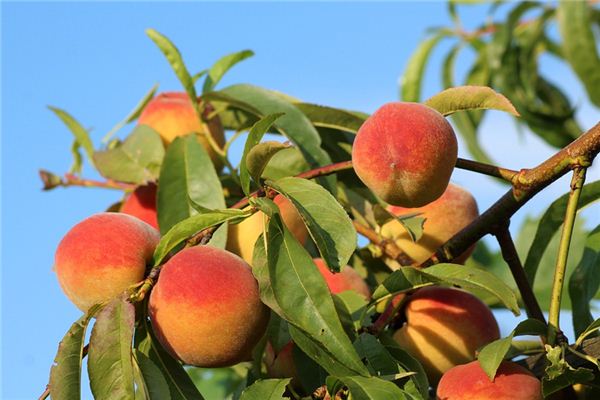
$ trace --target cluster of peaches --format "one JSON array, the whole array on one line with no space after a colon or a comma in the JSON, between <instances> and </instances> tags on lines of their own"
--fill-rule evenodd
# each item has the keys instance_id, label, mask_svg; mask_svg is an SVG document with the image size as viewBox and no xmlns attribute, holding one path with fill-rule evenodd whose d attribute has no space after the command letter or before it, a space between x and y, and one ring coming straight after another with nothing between
<instances>
[{"instance_id":1,"label":"cluster of peaches","mask_svg":"<svg viewBox=\"0 0 600 400\"><path fill-rule=\"evenodd\" d=\"M251 359L252 350L264 334L269 320L270 310L260 301L259 288L251 267L254 244L262 232L264 215L258 213L238 224L230 225L226 250L206 245L187 248L177 253L164 264L148 301L148 313L158 340L170 354L185 364L202 367L224 367ZM367 120L357 134L352 155L355 172L373 192L390 205L388 209L394 215L419 213L426 219L423 236L415 243L398 220L392 220L382 225L380 233L396 243L416 263L423 262L442 244L478 216L477 204L472 196L462 188L448 183L457 158L457 141L451 126L439 113L423 105L412 103L391 103L382 107ZM386 306L399 311L401 326L393 335L398 344L422 364L440 399L539 399L541 395L539 379L515 363L503 362L494 381L489 380L475 359L478 348L499 338L499 327L490 309L474 295L456 288L426 287L409 294L396 296ZM63 291L76 306L85 312L93 305L106 302L144 279L159 239L156 204L157 186L151 183L139 187L126 198L119 212L95 214L73 227L61 241L56 252L54 268ZM217 116L204 123L198 120L186 93L164 93L152 100L140 115L139 124L148 125L158 132L167 146L176 136L194 132L211 134L216 142L223 146L224 133ZM353 290L370 300L370 288L357 271L346 265L339 274L330 272L322 260L313 261L333 294ZM278 351L268 343L264 359L269 376L298 378L292 355L294 344L290 343ZM300 243L305 243L309 237L304 222L292 204L279 194L275 199L286 225ZM216 163L217 158L203 136L198 138ZM464 262L469 255L468 251L454 262Z\"/></svg>"}]
</instances>

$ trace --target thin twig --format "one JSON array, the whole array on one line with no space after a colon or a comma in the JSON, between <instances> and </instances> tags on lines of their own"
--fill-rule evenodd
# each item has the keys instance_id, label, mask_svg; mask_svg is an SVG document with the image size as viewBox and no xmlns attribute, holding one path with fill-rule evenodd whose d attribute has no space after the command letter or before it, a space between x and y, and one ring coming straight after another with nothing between
<instances>
[{"instance_id":1,"label":"thin twig","mask_svg":"<svg viewBox=\"0 0 600 400\"><path fill-rule=\"evenodd\" d=\"M514 178L519 172L514 170L504 168L476 161L458 158L456 164L456 168L467 170L475 172L502 179L511 183Z\"/></svg>"},{"instance_id":2,"label":"thin twig","mask_svg":"<svg viewBox=\"0 0 600 400\"><path fill-rule=\"evenodd\" d=\"M416 265L414 261L399 247L398 247L394 241L382 237L372 229L354 220L353 219L353 224L357 232L368 239L373 244L379 247L384 252L386 256L399 262L403 266L407 266Z\"/></svg>"},{"instance_id":3,"label":"thin twig","mask_svg":"<svg viewBox=\"0 0 600 400\"><path fill-rule=\"evenodd\" d=\"M100 181L82 178L70 173L66 173L62 178L45 170L40 170L39 173L41 179L44 184L43 190L50 190L56 187L68 187L72 186L89 187L94 187L130 191L135 189L136 185L112 180Z\"/></svg>"}]
</instances>

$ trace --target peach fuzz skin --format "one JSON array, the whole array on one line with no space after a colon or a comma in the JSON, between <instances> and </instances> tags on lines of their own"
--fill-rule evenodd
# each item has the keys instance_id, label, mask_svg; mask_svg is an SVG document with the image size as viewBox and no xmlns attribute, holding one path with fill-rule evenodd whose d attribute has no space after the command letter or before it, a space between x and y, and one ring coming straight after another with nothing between
<instances>
[{"instance_id":1,"label":"peach fuzz skin","mask_svg":"<svg viewBox=\"0 0 600 400\"><path fill-rule=\"evenodd\" d=\"M382 226L381 232L382 236L392 239L402 250L418 264L426 260L433 254L435 250L479 216L478 206L475 199L469 192L457 185L450 183L442 196L433 202L419 208L408 208L389 206L387 211L397 216L416 213L420 213L425 219L423 234L417 242L413 241L404 227L396 220L389 221ZM452 262L463 264L473 251L474 245Z\"/></svg>"},{"instance_id":2,"label":"peach fuzz skin","mask_svg":"<svg viewBox=\"0 0 600 400\"><path fill-rule=\"evenodd\" d=\"M335 273L331 272L323 260L318 258L312 260L313 261L324 278L331 293L336 294L350 290L354 291L364 296L366 300L370 300L371 296L369 287L356 270L349 266L344 266L339 273Z\"/></svg>"},{"instance_id":3,"label":"peach fuzz skin","mask_svg":"<svg viewBox=\"0 0 600 400\"><path fill-rule=\"evenodd\" d=\"M478 361L474 361L467 364L456 366L444 374L437 388L437 400L542 400L541 382L526 369L517 364L505 361L501 364L493 381L485 374Z\"/></svg>"},{"instance_id":4,"label":"peach fuzz skin","mask_svg":"<svg viewBox=\"0 0 600 400\"><path fill-rule=\"evenodd\" d=\"M198 246L181 250L163 266L157 283L151 293L149 304L149 313L153 328L161 344L175 357L185 364L203 367L219 367L228 366L250 359L252 349L264 334L270 315L268 308L260 301L258 284L251 272L250 266L240 258L229 252L209 246Z\"/></svg>"},{"instance_id":5,"label":"peach fuzz skin","mask_svg":"<svg viewBox=\"0 0 600 400\"><path fill-rule=\"evenodd\" d=\"M130 286L143 279L147 264L151 262L152 256L159 239L159 233L153 227L134 217L119 213L101 213L92 216L75 225L62 239L56 250L54 268L60 285L67 296L81 311L87 311L92 305L106 301L118 295Z\"/></svg>"},{"instance_id":6,"label":"peach fuzz skin","mask_svg":"<svg viewBox=\"0 0 600 400\"><path fill-rule=\"evenodd\" d=\"M219 118L215 116L205 123L201 122L197 116L187 93L183 92L165 92L158 95L149 102L142 112L138 120L138 125L147 125L157 131L166 145L172 142L176 137L189 134L193 132L199 133L198 138L199 142L204 146L215 165L220 169L221 163L218 156L211 147L206 139L203 135L206 131L210 133L219 147L223 147L225 143L224 131ZM214 110L208 103L205 108L204 116L208 117Z\"/></svg>"},{"instance_id":7,"label":"peach fuzz skin","mask_svg":"<svg viewBox=\"0 0 600 400\"><path fill-rule=\"evenodd\" d=\"M147 223L157 229L158 229L157 211L157 207L156 203L157 199L157 186L153 183L149 183L149 184L137 187L126 199L121 206L120 212L136 217Z\"/></svg>"},{"instance_id":8,"label":"peach fuzz skin","mask_svg":"<svg viewBox=\"0 0 600 400\"><path fill-rule=\"evenodd\" d=\"M226 249L239 256L247 262L252 263L253 252L256 241L263 231L263 219L267 217L263 213L258 212L238 224L229 224ZM278 195L273 199L280 209L283 221L286 226L298 241L303 245L306 243L309 234L299 213L290 201L282 195Z\"/></svg>"},{"instance_id":9,"label":"peach fuzz skin","mask_svg":"<svg viewBox=\"0 0 600 400\"><path fill-rule=\"evenodd\" d=\"M387 203L405 207L420 207L440 197L447 186L456 162L458 149L456 136L449 122L437 111L423 104L404 102L392 102L384 105L365 121L357 133L352 150L352 159L354 170L365 185Z\"/></svg>"},{"instance_id":10,"label":"peach fuzz skin","mask_svg":"<svg viewBox=\"0 0 600 400\"><path fill-rule=\"evenodd\" d=\"M407 322L393 334L398 344L421 362L430 381L435 384L440 378L444 372L457 365L467 363L475 358L475 353L480 347L493 341L499 339L499 327L490 309L480 300L472 294L456 289L440 287L427 287L419 290L407 298L404 312Z\"/></svg>"}]
</instances>

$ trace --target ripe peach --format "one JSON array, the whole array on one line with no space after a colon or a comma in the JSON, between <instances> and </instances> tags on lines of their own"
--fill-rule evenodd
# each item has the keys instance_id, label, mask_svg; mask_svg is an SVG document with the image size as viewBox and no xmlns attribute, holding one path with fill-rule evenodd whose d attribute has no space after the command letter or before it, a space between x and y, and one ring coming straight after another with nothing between
<instances>
[{"instance_id":1,"label":"ripe peach","mask_svg":"<svg viewBox=\"0 0 600 400\"><path fill-rule=\"evenodd\" d=\"M406 322L401 328L394 333L394 339L406 350L421 362L431 382L436 383L444 372L457 365L469 362L474 359L476 350L482 346L500 338L498 325L490 309L480 300L472 294L456 289L440 287L427 287L417 291L406 300L405 312Z\"/></svg>"},{"instance_id":2,"label":"ripe peach","mask_svg":"<svg viewBox=\"0 0 600 400\"><path fill-rule=\"evenodd\" d=\"M251 272L251 267L240 258L224 250L207 246L198 246L181 250L163 266L157 283L151 293L149 304L149 313L153 327L161 344L174 356L186 364L203 367L217 367L228 366L250 359L252 349L265 332L269 317L269 309L260 301L258 284Z\"/></svg>"},{"instance_id":3,"label":"ripe peach","mask_svg":"<svg viewBox=\"0 0 600 400\"><path fill-rule=\"evenodd\" d=\"M149 225L134 217L120 213L99 213L84 220L73 227L62 239L56 250L54 268L61 286L68 298L82 311L87 311L92 305L106 301L119 294L129 286L143 279L147 264L151 261L154 250L159 240L159 233Z\"/></svg>"},{"instance_id":4,"label":"ripe peach","mask_svg":"<svg viewBox=\"0 0 600 400\"><path fill-rule=\"evenodd\" d=\"M128 196L121 207L120 212L134 216L147 223L157 229L158 229L157 211L157 207L156 203L157 199L157 186L153 183L146 184L148 185L139 186Z\"/></svg>"},{"instance_id":5,"label":"ripe peach","mask_svg":"<svg viewBox=\"0 0 600 400\"><path fill-rule=\"evenodd\" d=\"M413 242L405 228L396 220L389 221L382 226L381 233L384 237L393 239L400 248L417 263L421 263L426 260L434 253L436 249L474 220L479 214L477 203L471 194L459 186L450 183L441 197L423 207L411 209L393 206L388 207L388 211L395 215L418 213L426 219L422 236L417 242ZM453 261L457 263L464 263L473 251L472 247Z\"/></svg>"},{"instance_id":6,"label":"ripe peach","mask_svg":"<svg viewBox=\"0 0 600 400\"><path fill-rule=\"evenodd\" d=\"M188 134L194 132L198 133L198 140L204 146L213 162L219 169L221 165L219 158L209 144L207 139L204 137L204 133L210 133L216 142L220 147L224 146L225 140L224 131L219 118L216 116L208 120L206 124L200 121L196 114L188 95L184 92L166 92L158 95L148 103L142 112L138 120L138 124L148 125L159 133L164 143L167 145L173 141L176 137ZM205 107L204 117L208 117L214 110L208 103Z\"/></svg>"},{"instance_id":7,"label":"ripe peach","mask_svg":"<svg viewBox=\"0 0 600 400\"><path fill-rule=\"evenodd\" d=\"M506 361L502 362L493 381L485 374L478 361L474 361L467 364L454 367L445 373L440 380L437 390L437 400L542 400L541 382L531 372L517 364Z\"/></svg>"},{"instance_id":8,"label":"ripe peach","mask_svg":"<svg viewBox=\"0 0 600 400\"><path fill-rule=\"evenodd\" d=\"M403 102L392 102L384 105L365 121L357 133L352 150L353 167L360 179L378 196L390 204L406 207L417 207L422 206L440 197L447 186L457 159L457 139L452 127L442 115L433 109L423 104Z\"/></svg>"},{"instance_id":9,"label":"ripe peach","mask_svg":"<svg viewBox=\"0 0 600 400\"><path fill-rule=\"evenodd\" d=\"M252 259L254 246L257 239L263 231L263 218L265 218L263 213L258 212L237 225L230 224L228 230L228 235L226 249L241 257L248 263L252 263ZM300 215L294 206L288 199L281 195L277 195L273 201L279 206L283 221L289 230L300 243L304 244L308 238L308 232Z\"/></svg>"},{"instance_id":10,"label":"ripe peach","mask_svg":"<svg viewBox=\"0 0 600 400\"><path fill-rule=\"evenodd\" d=\"M312 260L316 265L323 276L331 293L336 294L349 290L353 290L362 295L369 301L371 297L371 295L369 287L356 270L349 266L344 266L339 273L332 273L323 260L319 258L316 258Z\"/></svg>"}]
</instances>

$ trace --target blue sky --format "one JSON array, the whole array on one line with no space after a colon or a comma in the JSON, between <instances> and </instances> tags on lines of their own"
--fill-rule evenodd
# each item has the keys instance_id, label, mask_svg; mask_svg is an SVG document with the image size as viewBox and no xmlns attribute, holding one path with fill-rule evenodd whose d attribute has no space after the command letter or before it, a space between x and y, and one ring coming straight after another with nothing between
<instances>
[{"instance_id":1,"label":"blue sky","mask_svg":"<svg viewBox=\"0 0 600 400\"><path fill-rule=\"evenodd\" d=\"M1 79L2 245L2 364L1 399L33 398L43 391L58 343L71 323L81 315L78 310L64 297L51 270L55 247L69 228L90 214L101 211L120 198L120 193L106 190L74 188L43 192L36 172L40 167L60 174L67 171L71 162L69 150L73 137L46 108L48 104L69 110L84 126L93 128L92 136L96 144L113 125L123 118L152 85L159 82L161 90L179 90L179 84L161 54L143 32L149 26L169 36L178 45L191 72L202 70L224 54L248 48L257 54L230 72L220 86L244 81L284 92L307 101L371 112L384 103L397 100L397 82L407 60L427 28L450 23L444 2L402 3L144 3L3 3L1 31L2 71ZM503 166L514 168L534 166L553 151L530 134L520 135L509 117L491 112L483 128L483 143ZM591 127L598 119L598 110L587 106L580 86L564 66L548 59L547 70L571 87L574 100L582 106L579 116L584 127ZM473 190L483 210L502 194L506 188L459 170L453 180ZM526 213L536 215L568 186L564 180L537 197L517 218L516 227ZM439 91L438 71L441 53L437 52L424 91L427 96ZM484 8L464 8L465 21L483 21ZM600 223L597 213L586 212L589 226ZM589 171L589 182L600 178L598 166ZM92 171L84 169L84 176L95 177ZM462 145L459 155L469 157Z\"/></svg>"}]
</instances>

